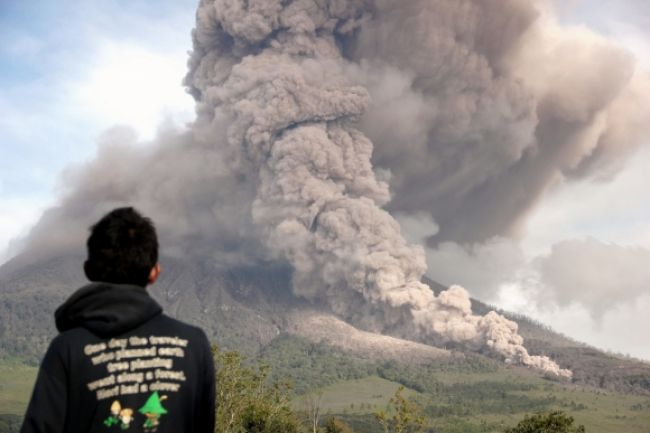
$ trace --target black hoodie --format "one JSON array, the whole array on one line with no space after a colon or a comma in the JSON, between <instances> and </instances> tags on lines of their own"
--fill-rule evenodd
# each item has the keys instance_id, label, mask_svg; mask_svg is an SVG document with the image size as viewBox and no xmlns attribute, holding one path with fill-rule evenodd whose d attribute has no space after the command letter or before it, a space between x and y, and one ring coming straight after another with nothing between
<instances>
[{"instance_id":1,"label":"black hoodie","mask_svg":"<svg viewBox=\"0 0 650 433\"><path fill-rule=\"evenodd\" d=\"M81 288L70 297L55 313L56 325L60 333L51 343L42 362L21 433L149 432L166 433L212 433L214 429L215 385L213 362L209 343L203 331L162 314L162 309L142 287L101 283L93 283Z\"/></svg>"}]
</instances>

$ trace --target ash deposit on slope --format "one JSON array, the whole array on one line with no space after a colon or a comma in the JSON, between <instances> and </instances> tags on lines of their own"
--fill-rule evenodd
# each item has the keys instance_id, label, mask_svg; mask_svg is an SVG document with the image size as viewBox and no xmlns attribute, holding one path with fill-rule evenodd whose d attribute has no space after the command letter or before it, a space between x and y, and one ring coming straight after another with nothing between
<instances>
[{"instance_id":1,"label":"ash deposit on slope","mask_svg":"<svg viewBox=\"0 0 650 433\"><path fill-rule=\"evenodd\" d=\"M495 234L516 235L540 195L557 179L611 174L622 159L634 150L648 106L647 79L635 72L631 58L616 46L588 32L567 31L555 24L541 2L514 0L469 1L253 0L218 0L200 2L186 84L197 103L197 120L185 131L166 131L153 146L138 147L127 130L107 132L96 160L69 173L61 205L46 212L25 242L27 252L46 254L82 244L85 227L112 206L134 204L157 222L167 254L206 257L223 264L287 261L294 269L293 286L295 294L325 304L335 313L361 329L404 336L433 345L451 341L563 376L571 376L547 357L528 355L514 323L493 312L480 316L472 315L468 293L456 285L437 296L420 281L426 270L423 248L406 243L394 218L386 210L430 212L440 226L440 240L479 241Z\"/></svg>"}]
</instances>

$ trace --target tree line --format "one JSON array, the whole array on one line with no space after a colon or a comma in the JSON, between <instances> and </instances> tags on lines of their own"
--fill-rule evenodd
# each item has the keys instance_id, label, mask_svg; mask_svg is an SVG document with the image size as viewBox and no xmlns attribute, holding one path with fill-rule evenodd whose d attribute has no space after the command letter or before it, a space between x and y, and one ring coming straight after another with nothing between
<instances>
[{"instance_id":1,"label":"tree line","mask_svg":"<svg viewBox=\"0 0 650 433\"><path fill-rule=\"evenodd\" d=\"M303 410L297 410L290 405L293 394L291 384L286 380L270 376L270 365L260 362L249 363L242 355L234 351L221 351L215 347L214 352L217 382L217 400L216 433L366 433L358 431L341 417L334 416L322 417L322 395L314 391L306 397L307 407ZM390 400L387 407L373 414L374 424L369 431L388 433L435 433L431 420L417 401L404 395L405 386L400 386ZM586 433L583 425L575 425L573 418L561 411L551 411L528 415L515 426L503 429L503 433Z\"/></svg>"}]
</instances>

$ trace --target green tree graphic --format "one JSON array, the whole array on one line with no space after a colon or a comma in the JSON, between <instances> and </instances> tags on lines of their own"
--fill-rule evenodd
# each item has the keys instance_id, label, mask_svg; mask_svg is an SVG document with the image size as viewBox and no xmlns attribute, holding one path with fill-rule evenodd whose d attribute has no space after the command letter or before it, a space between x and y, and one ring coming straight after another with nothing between
<instances>
[{"instance_id":1,"label":"green tree graphic","mask_svg":"<svg viewBox=\"0 0 650 433\"><path fill-rule=\"evenodd\" d=\"M144 425L145 428L149 428L157 426L159 418L164 414L167 414L167 410L161 405L161 401L165 399L167 396L160 397L157 391L152 393L146 402L139 410L140 413L144 414L147 418Z\"/></svg>"}]
</instances>

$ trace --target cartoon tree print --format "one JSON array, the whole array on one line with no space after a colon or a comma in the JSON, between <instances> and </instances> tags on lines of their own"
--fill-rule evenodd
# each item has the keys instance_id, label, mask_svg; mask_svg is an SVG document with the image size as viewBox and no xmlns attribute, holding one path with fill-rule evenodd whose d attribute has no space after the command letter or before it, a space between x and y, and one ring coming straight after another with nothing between
<instances>
[{"instance_id":1,"label":"cartoon tree print","mask_svg":"<svg viewBox=\"0 0 650 433\"><path fill-rule=\"evenodd\" d=\"M167 414L167 410L161 405L161 401L165 400L168 397L164 396L160 397L157 391L152 393L144 405L138 411L148 417L144 424L144 428L147 430L151 430L155 431L156 428L159 424L159 420L162 415Z\"/></svg>"}]
</instances>

